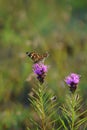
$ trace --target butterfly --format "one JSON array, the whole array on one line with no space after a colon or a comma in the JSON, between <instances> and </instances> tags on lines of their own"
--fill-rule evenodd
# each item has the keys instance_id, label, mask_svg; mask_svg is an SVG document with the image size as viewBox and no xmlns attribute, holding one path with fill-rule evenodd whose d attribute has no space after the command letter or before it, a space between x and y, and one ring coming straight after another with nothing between
<instances>
[{"instance_id":1,"label":"butterfly","mask_svg":"<svg viewBox=\"0 0 87 130\"><path fill-rule=\"evenodd\" d=\"M48 57L48 53L47 52L43 54L42 55L36 52L29 52L31 53L27 52L26 51L27 56L28 56L32 59L34 63L43 62L45 59L46 58Z\"/></svg>"}]
</instances>

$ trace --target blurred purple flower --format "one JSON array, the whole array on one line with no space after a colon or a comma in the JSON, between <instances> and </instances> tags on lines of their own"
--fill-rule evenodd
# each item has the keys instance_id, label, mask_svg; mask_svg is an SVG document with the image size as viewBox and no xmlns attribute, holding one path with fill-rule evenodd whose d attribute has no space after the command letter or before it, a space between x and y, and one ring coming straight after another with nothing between
<instances>
[{"instance_id":1,"label":"blurred purple flower","mask_svg":"<svg viewBox=\"0 0 87 130\"><path fill-rule=\"evenodd\" d=\"M73 84L71 83L78 84L80 79L80 75L73 73L70 74L70 75L65 78L65 82L69 85Z\"/></svg>"},{"instance_id":2,"label":"blurred purple flower","mask_svg":"<svg viewBox=\"0 0 87 130\"><path fill-rule=\"evenodd\" d=\"M80 80L80 75L73 73L70 74L70 75L65 78L65 81L68 86L70 86L70 91L74 92L75 91Z\"/></svg>"},{"instance_id":3,"label":"blurred purple flower","mask_svg":"<svg viewBox=\"0 0 87 130\"><path fill-rule=\"evenodd\" d=\"M41 63L37 63L33 65L33 69L34 73L38 75L43 75L41 74L47 72L48 68L47 70L47 66Z\"/></svg>"},{"instance_id":4,"label":"blurred purple flower","mask_svg":"<svg viewBox=\"0 0 87 130\"><path fill-rule=\"evenodd\" d=\"M43 64L44 63L37 63L33 65L33 71L37 76L37 78L40 82L41 83L45 82L44 81L44 79L48 70L48 66Z\"/></svg>"}]
</instances>

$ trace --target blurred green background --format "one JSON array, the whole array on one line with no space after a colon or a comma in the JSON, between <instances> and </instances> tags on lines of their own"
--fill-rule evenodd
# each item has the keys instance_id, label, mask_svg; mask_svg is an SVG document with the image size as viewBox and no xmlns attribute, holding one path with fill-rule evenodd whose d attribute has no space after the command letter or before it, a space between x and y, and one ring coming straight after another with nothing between
<instances>
[{"instance_id":1,"label":"blurred green background","mask_svg":"<svg viewBox=\"0 0 87 130\"><path fill-rule=\"evenodd\" d=\"M87 45L87 0L78 1L74 0L34 0L36 1L30 0L0 0L0 130L25 130L30 124L29 118L35 115L33 111L28 100L28 95L31 91L36 81L32 73L32 61L25 55L26 51L35 51L40 53L49 52L50 56L46 59L45 63L49 65L49 71L46 78L47 83L49 88L52 89L57 96L58 102L61 104L64 100L64 95L66 95L67 89L64 82L64 78L71 72L77 73L81 75L81 80L79 86L81 95L82 95L84 104L87 104Z\"/></svg>"}]
</instances>

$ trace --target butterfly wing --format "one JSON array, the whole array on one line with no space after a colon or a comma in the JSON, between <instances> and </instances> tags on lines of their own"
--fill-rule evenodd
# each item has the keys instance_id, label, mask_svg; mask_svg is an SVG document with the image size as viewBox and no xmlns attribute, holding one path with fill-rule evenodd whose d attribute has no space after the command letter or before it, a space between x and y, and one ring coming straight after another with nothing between
<instances>
[{"instance_id":1,"label":"butterfly wing","mask_svg":"<svg viewBox=\"0 0 87 130\"><path fill-rule=\"evenodd\" d=\"M26 52L27 55L32 59L34 63L43 62L44 62L45 58L48 57L48 53L43 53L45 54L41 55L35 52L30 52L32 53Z\"/></svg>"},{"instance_id":2,"label":"butterfly wing","mask_svg":"<svg viewBox=\"0 0 87 130\"><path fill-rule=\"evenodd\" d=\"M44 63L45 59L49 56L48 52L44 53L42 56L41 54L41 58L40 61Z\"/></svg>"}]
</instances>

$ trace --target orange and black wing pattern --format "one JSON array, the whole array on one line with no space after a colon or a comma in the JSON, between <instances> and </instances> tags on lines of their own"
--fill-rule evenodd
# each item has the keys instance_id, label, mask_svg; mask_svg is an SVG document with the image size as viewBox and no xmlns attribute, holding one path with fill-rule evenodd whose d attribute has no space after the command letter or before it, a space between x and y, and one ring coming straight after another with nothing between
<instances>
[{"instance_id":1,"label":"orange and black wing pattern","mask_svg":"<svg viewBox=\"0 0 87 130\"><path fill-rule=\"evenodd\" d=\"M29 52L31 53L27 52L25 53L32 59L34 63L37 63L44 60L44 59L48 57L48 53L45 53L41 55L35 52Z\"/></svg>"}]
</instances>

